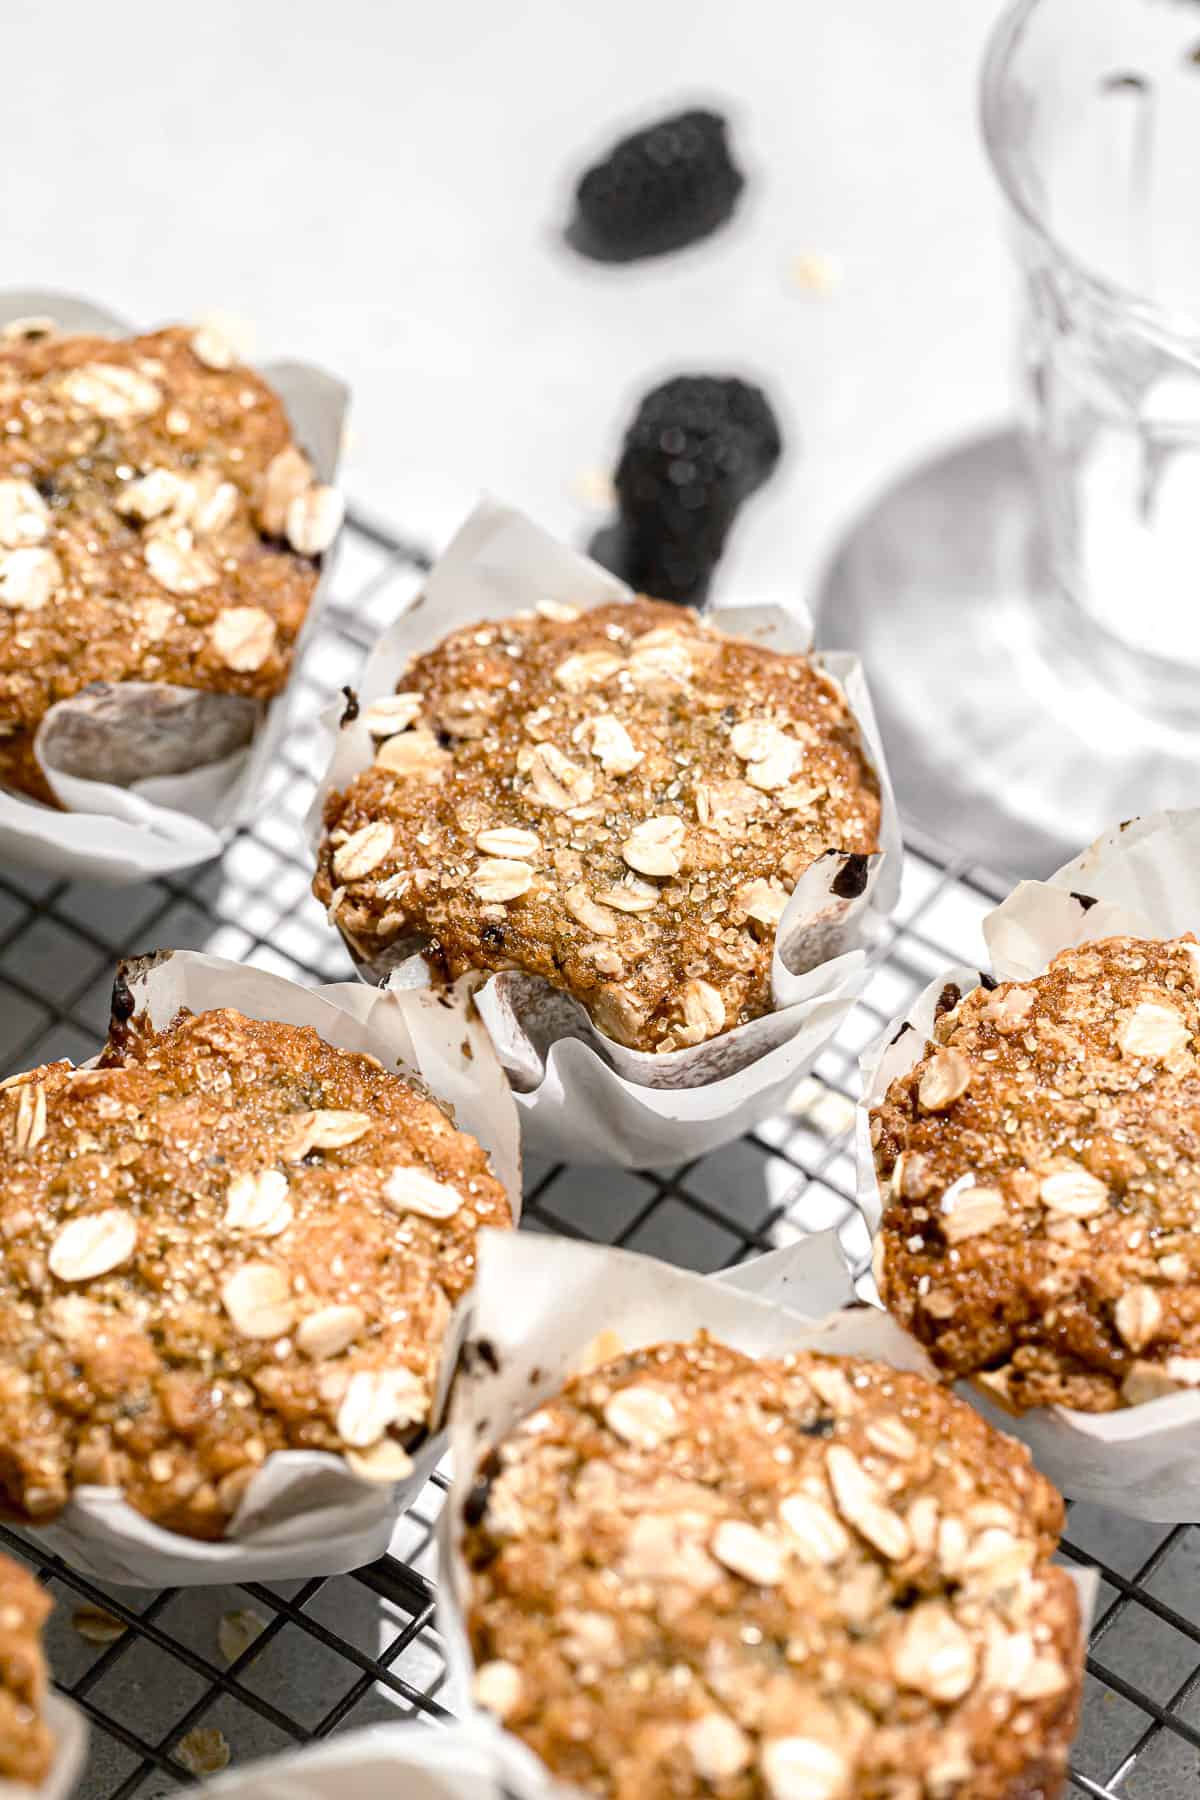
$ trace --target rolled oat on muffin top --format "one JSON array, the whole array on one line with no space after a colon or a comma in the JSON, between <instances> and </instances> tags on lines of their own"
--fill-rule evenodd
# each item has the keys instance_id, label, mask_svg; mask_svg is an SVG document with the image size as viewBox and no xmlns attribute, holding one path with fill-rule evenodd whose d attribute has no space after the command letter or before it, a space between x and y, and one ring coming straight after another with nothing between
<instances>
[{"instance_id":1,"label":"rolled oat on muffin top","mask_svg":"<svg viewBox=\"0 0 1200 1800\"><path fill-rule=\"evenodd\" d=\"M391 1482L409 1471L408 1450L427 1434L444 1332L453 1304L474 1280L476 1227L512 1223L511 1207L483 1152L413 1080L388 1072L373 1057L332 1048L313 1029L251 1019L229 1008L179 1016L161 1032L119 1003L100 1067L80 1071L60 1062L13 1078L0 1089L0 1443L0 1502L23 1522L50 1522L82 1483L116 1488L147 1519L191 1537L222 1538L255 1472L276 1449L340 1453L365 1478Z\"/></svg>"},{"instance_id":2,"label":"rolled oat on muffin top","mask_svg":"<svg viewBox=\"0 0 1200 1800\"><path fill-rule=\"evenodd\" d=\"M1020 1800L1059 1794L1082 1682L1082 1641L1077 1595L1068 1573L1050 1564L1064 1516L1061 1500L1018 1445L934 1383L876 1362L804 1352L760 1362L705 1337L640 1351L572 1379L485 1458L462 1513L476 1697L532 1749L558 1779L609 1800Z\"/></svg>"},{"instance_id":3,"label":"rolled oat on muffin top","mask_svg":"<svg viewBox=\"0 0 1200 1800\"><path fill-rule=\"evenodd\" d=\"M51 1610L51 1597L29 1571L5 1555L0 1555L0 1781L39 1787L49 1774L56 1754L52 1732L42 1716L47 1687L47 1670L41 1642L42 1629Z\"/></svg>"},{"instance_id":4,"label":"rolled oat on muffin top","mask_svg":"<svg viewBox=\"0 0 1200 1800\"><path fill-rule=\"evenodd\" d=\"M926 1054L912 1071L894 1081L871 1115L875 1162L885 1201L878 1261L884 1303L948 1374L971 1377L1011 1411L1054 1404L1099 1413L1200 1385L1200 1081L1200 945L1188 937L1165 942L1116 936L1063 950L1036 979L982 986L961 999L951 988Z\"/></svg>"},{"instance_id":5,"label":"rolled oat on muffin top","mask_svg":"<svg viewBox=\"0 0 1200 1800\"><path fill-rule=\"evenodd\" d=\"M703 1042L770 1010L774 932L797 880L827 850L867 855L878 849L881 792L844 693L808 659L719 633L676 606L640 599L581 611L556 605L460 629L410 663L398 692L364 709L379 746L373 765L328 798L314 889L360 959L376 963L421 944L455 976L467 969L526 970L576 998L604 1034L639 1051L665 1052Z\"/></svg>"},{"instance_id":6,"label":"rolled oat on muffin top","mask_svg":"<svg viewBox=\"0 0 1200 1800\"><path fill-rule=\"evenodd\" d=\"M0 335L0 782L53 801L33 746L48 709L89 689L89 704L102 723L114 705L113 687L128 683L174 686L230 697L224 714L210 709L209 731L248 740L260 703L282 691L318 576L318 558L335 536L342 510L334 490L316 483L306 455L294 444L282 402L260 375L239 363L212 330L175 327L124 340L14 328ZM171 772L165 738L180 726L148 703L141 741L155 744L155 773ZM186 743L170 746L179 771L224 752L210 742L188 762ZM92 717L80 701L81 730Z\"/></svg>"}]
</instances>

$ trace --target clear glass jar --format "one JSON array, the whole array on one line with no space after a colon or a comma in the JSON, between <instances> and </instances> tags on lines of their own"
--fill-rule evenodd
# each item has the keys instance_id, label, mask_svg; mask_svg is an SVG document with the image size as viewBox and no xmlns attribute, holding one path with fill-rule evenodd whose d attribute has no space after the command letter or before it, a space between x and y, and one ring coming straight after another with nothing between
<instances>
[{"instance_id":1,"label":"clear glass jar","mask_svg":"<svg viewBox=\"0 0 1200 1800\"><path fill-rule=\"evenodd\" d=\"M1045 621L1060 656L1080 658L1133 704L1177 725L1200 725L1200 8L1174 0L1022 0L1004 15L992 39L983 75L982 112L986 145L1008 205L1023 284L1020 397L1052 579Z\"/></svg>"}]
</instances>

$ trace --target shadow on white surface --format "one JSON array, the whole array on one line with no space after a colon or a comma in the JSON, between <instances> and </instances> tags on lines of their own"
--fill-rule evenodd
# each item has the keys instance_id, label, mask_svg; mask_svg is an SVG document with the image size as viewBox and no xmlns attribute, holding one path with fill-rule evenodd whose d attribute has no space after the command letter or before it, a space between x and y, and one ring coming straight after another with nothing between
<instances>
[{"instance_id":1,"label":"shadow on white surface","mask_svg":"<svg viewBox=\"0 0 1200 1800\"><path fill-rule=\"evenodd\" d=\"M1054 594L1042 551L1024 453L1014 431L999 429L934 456L892 484L859 515L829 563L816 597L817 643L855 649L864 660L902 814L944 845L992 869L1043 876L1111 822L1160 808L1193 806L1200 797L1200 736L1157 717L1152 696L1139 704L1118 660Z\"/></svg>"}]
</instances>

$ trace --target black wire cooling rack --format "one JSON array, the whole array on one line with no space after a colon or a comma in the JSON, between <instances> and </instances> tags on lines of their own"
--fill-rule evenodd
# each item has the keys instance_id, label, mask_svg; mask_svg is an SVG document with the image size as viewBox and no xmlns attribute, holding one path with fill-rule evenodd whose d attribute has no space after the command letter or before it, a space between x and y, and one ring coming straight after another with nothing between
<instances>
[{"instance_id":1,"label":"black wire cooling rack","mask_svg":"<svg viewBox=\"0 0 1200 1800\"><path fill-rule=\"evenodd\" d=\"M456 1707L433 1623L432 1532L447 1483L436 1473L398 1527L389 1555L349 1576L280 1584L155 1592L97 1586L1 1527L0 1546L32 1563L56 1601L47 1643L56 1679L92 1722L83 1800L152 1799L231 1759L235 1765L382 1719L444 1720ZM297 684L296 718L258 821L235 838L218 864L142 886L108 891L0 869L0 1075L58 1056L88 1057L106 1031L113 966L118 957L160 947L200 947L312 983L351 976L344 950L308 891L310 871L301 829L321 754L315 719L359 673L365 649L418 590L425 554L367 516L354 515L344 537L330 610ZM803 1229L839 1228L855 1257L867 1248L853 1200L852 1117L859 1052L947 961L979 961L981 918L1007 884L923 843L908 852L901 905L863 1003L779 1116L736 1144L659 1177L540 1164L527 1167L525 1227L622 1245L708 1272L789 1241ZM1102 1579L1070 1791L1100 1800L1173 1800L1200 1793L1200 1528L1148 1526L1079 1504L1071 1509L1067 1558L1098 1566Z\"/></svg>"}]
</instances>

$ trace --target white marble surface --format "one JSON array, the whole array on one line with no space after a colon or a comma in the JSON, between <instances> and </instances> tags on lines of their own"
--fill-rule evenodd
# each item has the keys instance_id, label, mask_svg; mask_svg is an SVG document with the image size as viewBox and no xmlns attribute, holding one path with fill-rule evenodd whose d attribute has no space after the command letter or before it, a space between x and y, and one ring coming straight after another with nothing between
<instances>
[{"instance_id":1,"label":"white marble surface","mask_svg":"<svg viewBox=\"0 0 1200 1800\"><path fill-rule=\"evenodd\" d=\"M204 5L5 0L3 283L72 287L146 321L222 309L255 322L260 352L317 358L347 374L356 392L350 491L410 530L441 541L485 486L579 540L598 520L578 489L588 471L609 469L633 399L658 376L688 369L761 373L785 418L791 450L775 481L746 514L724 571L725 583L774 599L805 591L843 524L882 486L925 455L1007 411L1009 279L998 208L974 125L976 67L994 8L989 0L742 0L517 0L417 6L409 0L207 0ZM728 105L751 182L737 223L705 247L652 264L600 269L577 260L556 241L573 170L617 128L692 96ZM788 280L789 263L806 251L837 256L845 273L835 293L818 299Z\"/></svg>"}]
</instances>

